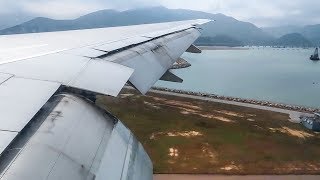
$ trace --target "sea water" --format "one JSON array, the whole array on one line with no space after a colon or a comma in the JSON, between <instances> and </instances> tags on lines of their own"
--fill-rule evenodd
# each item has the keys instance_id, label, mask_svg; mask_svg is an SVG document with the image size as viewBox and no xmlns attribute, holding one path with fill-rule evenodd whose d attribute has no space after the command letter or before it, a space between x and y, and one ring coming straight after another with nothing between
<instances>
[{"instance_id":1,"label":"sea water","mask_svg":"<svg viewBox=\"0 0 320 180\"><path fill-rule=\"evenodd\" d=\"M224 96L237 97L249 99L263 100L302 106L320 108L320 61L316 62L309 60L310 55L313 53L314 49L290 48L251 48L243 50L206 50L201 54L194 54L184 53L183 58L189 61L193 65L189 68L172 71L184 80L182 84L160 81L155 86L200 92L211 93Z\"/></svg>"}]
</instances>

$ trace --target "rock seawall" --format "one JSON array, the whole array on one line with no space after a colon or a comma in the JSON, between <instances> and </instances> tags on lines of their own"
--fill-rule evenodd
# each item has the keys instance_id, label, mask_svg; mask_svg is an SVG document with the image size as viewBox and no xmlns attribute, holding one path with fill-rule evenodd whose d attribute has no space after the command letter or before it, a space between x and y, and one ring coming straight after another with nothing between
<instances>
[{"instance_id":1,"label":"rock seawall","mask_svg":"<svg viewBox=\"0 0 320 180\"><path fill-rule=\"evenodd\" d=\"M264 106L272 107L290 110L294 111L298 111L307 113L311 113L320 112L320 109L308 107L299 106L295 105L290 105L281 103L277 103L273 102L256 100L239 98L222 96L214 94L204 93L188 91L173 89L158 87L154 87L151 89L156 90L170 92L182 94L198 96L210 98L237 102L246 103Z\"/></svg>"}]
</instances>

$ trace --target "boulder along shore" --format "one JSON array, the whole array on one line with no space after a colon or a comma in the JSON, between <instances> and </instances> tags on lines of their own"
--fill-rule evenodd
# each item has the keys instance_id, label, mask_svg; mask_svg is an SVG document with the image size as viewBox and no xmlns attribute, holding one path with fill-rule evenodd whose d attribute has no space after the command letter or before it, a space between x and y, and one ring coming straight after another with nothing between
<instances>
[{"instance_id":1,"label":"boulder along shore","mask_svg":"<svg viewBox=\"0 0 320 180\"><path fill-rule=\"evenodd\" d=\"M223 96L218 95L214 94L197 92L189 91L174 89L159 87L154 87L151 89L156 90L170 92L182 94L191 95L216 99L231 101L237 102L246 103L257 105L272 107L302 112L307 113L311 113L320 112L320 109L316 108L299 106L295 105L290 105L282 103L278 103L266 101L249 99L240 98Z\"/></svg>"}]
</instances>

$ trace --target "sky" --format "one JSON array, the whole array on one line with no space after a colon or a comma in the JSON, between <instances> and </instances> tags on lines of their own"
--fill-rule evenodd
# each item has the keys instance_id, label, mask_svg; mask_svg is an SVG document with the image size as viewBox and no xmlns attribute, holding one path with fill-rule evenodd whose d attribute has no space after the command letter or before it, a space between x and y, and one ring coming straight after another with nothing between
<instances>
[{"instance_id":1,"label":"sky","mask_svg":"<svg viewBox=\"0 0 320 180\"><path fill-rule=\"evenodd\" d=\"M231 16L239 20L250 22L260 27L274 26L297 25L320 24L320 15L319 11L320 7L320 0L111 0L30 0L0 0L0 14L21 13L31 14L34 16L39 16L60 19L72 19L91 12L104 9L115 9L121 11L129 9L153 6L164 6L173 9L187 9L198 10L213 13L222 13L226 15Z\"/></svg>"}]
</instances>

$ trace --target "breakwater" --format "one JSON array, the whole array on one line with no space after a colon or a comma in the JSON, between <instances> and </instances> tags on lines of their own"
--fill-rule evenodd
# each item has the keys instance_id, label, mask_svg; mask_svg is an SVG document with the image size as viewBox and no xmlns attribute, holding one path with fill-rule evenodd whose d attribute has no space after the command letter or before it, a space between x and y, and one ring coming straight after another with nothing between
<instances>
[{"instance_id":1,"label":"breakwater","mask_svg":"<svg viewBox=\"0 0 320 180\"><path fill-rule=\"evenodd\" d=\"M320 109L308 107L299 106L295 105L291 105L266 101L257 100L240 98L223 96L218 95L214 94L197 92L181 90L173 89L158 87L154 87L151 89L156 90L169 92L183 94L187 95L191 95L209 98L222 100L231 101L237 102L246 103L257 105L265 106L284 109L295 111L303 112L307 113L311 113L320 112Z\"/></svg>"}]
</instances>

